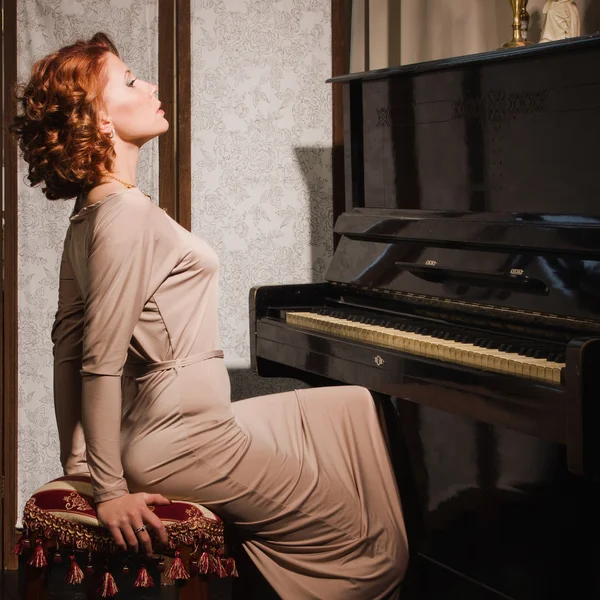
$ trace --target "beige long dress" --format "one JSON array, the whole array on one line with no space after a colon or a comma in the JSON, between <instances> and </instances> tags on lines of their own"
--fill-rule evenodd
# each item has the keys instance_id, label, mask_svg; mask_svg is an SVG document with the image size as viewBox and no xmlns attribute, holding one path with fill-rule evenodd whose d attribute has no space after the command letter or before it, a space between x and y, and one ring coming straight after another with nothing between
<instances>
[{"instance_id":1,"label":"beige long dress","mask_svg":"<svg viewBox=\"0 0 600 600\"><path fill-rule=\"evenodd\" d=\"M73 214L66 237L60 277L59 304L52 335L55 355L55 402L63 465L67 474L90 469L96 501L115 498L129 491L149 491L201 503L241 529L248 538L243 547L283 600L376 600L394 594L403 576L409 554L400 502L371 396L364 388L345 386L282 393L231 403L228 374L221 356L217 321L218 259L207 244L184 229L136 189L110 196Z\"/></svg>"}]
</instances>

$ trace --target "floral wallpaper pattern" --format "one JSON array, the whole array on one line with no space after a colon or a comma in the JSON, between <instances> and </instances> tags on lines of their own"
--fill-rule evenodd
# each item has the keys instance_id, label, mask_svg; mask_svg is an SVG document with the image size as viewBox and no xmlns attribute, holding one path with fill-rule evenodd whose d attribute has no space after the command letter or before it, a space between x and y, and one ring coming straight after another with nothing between
<instances>
[{"instance_id":1,"label":"floral wallpaper pattern","mask_svg":"<svg viewBox=\"0 0 600 600\"><path fill-rule=\"evenodd\" d=\"M258 379L248 371L249 359L248 319L248 294L251 287L258 285L308 282L322 278L332 251L331 152L331 88L326 82L331 73L331 24L329 0L195 0L192 5L192 66L193 180L192 231L207 240L221 257L220 321L226 360L231 372L233 397L245 397L296 387L299 382Z\"/></svg>"},{"instance_id":2,"label":"floral wallpaper pattern","mask_svg":"<svg viewBox=\"0 0 600 600\"><path fill-rule=\"evenodd\" d=\"M330 0L192 0L193 204L193 232L210 242L221 259L221 337L232 379L232 394L235 399L301 386L299 381L259 379L249 372L248 297L250 286L319 280L331 255L331 87L325 81L331 72ZM56 309L59 259L72 202L48 202L39 189L30 189L24 182L27 166L19 165L19 508L39 485L60 472L53 406L50 330ZM101 30L112 36L124 59L141 78L158 81L158 0L18 0L19 79L25 80L34 61L61 46ZM156 140L143 150L137 179L139 187L158 199L158 145Z\"/></svg>"}]
</instances>

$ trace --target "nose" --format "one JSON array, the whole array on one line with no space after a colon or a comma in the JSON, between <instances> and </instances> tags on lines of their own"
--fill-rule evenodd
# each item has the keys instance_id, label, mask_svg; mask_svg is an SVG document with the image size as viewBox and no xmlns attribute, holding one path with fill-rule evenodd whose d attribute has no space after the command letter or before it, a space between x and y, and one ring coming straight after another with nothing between
<instances>
[{"instance_id":1,"label":"nose","mask_svg":"<svg viewBox=\"0 0 600 600\"><path fill-rule=\"evenodd\" d=\"M157 96L158 92L158 85L154 84L149 84L150 95L151 97L156 96Z\"/></svg>"}]
</instances>

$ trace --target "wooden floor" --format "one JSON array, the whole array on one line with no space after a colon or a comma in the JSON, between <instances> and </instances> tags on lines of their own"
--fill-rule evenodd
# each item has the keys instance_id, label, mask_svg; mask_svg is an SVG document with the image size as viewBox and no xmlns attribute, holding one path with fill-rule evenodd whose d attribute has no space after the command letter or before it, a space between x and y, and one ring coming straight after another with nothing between
<instances>
[{"instance_id":1,"label":"wooden floor","mask_svg":"<svg viewBox=\"0 0 600 600\"><path fill-rule=\"evenodd\" d=\"M82 586L71 586L64 583L65 569L54 567L50 583L48 600L84 600ZM127 586L122 586L117 597L135 600L177 600L177 588L173 586L162 586L144 590ZM19 571L1 572L0 600L20 600L18 592ZM211 600L230 600L231 596L230 589L230 582L216 579L211 583Z\"/></svg>"},{"instance_id":2,"label":"wooden floor","mask_svg":"<svg viewBox=\"0 0 600 600\"><path fill-rule=\"evenodd\" d=\"M415 586L410 576L404 583L401 598L407 600L512 600L508 597L477 586L466 585L468 582L442 569L432 573L426 573L423 578L427 585L423 586ZM165 586L148 590L142 590L132 587L122 586L116 600L177 600L177 588L173 586ZM67 586L64 582L64 573L57 568L51 582L48 600L85 600L83 593L77 586ZM250 581L244 581L244 591L238 597L244 600L281 600L274 592L252 576ZM0 572L1 581L0 590L0 600L20 600L18 593L18 573L13 571L4 573ZM211 583L210 600L231 600L231 581L215 579Z\"/></svg>"},{"instance_id":3,"label":"wooden floor","mask_svg":"<svg viewBox=\"0 0 600 600\"><path fill-rule=\"evenodd\" d=\"M17 584L17 572L11 571L2 574L1 586L0 587L0 592L2 600L18 600L18 596L17 593L18 589Z\"/></svg>"},{"instance_id":4,"label":"wooden floor","mask_svg":"<svg viewBox=\"0 0 600 600\"><path fill-rule=\"evenodd\" d=\"M229 578L221 579L216 576L210 578L210 600L231 600L234 595L239 600L281 600L243 552L235 558L240 577L233 580ZM125 600L178 600L178 587L172 584L145 589L137 588L133 586L135 578L132 574L124 575L119 573L115 575L116 582L119 588L117 599L121 598ZM74 586L66 584L65 579L67 574L68 564L64 559L59 565L53 564L48 589L48 600L85 600L83 585ZM0 570L0 600L20 600L19 591L19 579L22 571L4 571ZM160 580L160 574L150 568L150 573L156 582ZM233 595L232 584L234 581L236 590Z\"/></svg>"}]
</instances>

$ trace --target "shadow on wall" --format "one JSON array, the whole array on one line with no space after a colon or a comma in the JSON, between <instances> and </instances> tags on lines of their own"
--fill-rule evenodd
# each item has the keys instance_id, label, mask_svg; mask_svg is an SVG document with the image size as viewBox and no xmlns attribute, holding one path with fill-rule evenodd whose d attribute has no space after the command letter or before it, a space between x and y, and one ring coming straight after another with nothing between
<instances>
[{"instance_id":1,"label":"shadow on wall","mask_svg":"<svg viewBox=\"0 0 600 600\"><path fill-rule=\"evenodd\" d=\"M543 23L543 15L541 10L535 10L530 12L530 20L527 35L529 41L536 43L538 43L540 39L541 35L541 31Z\"/></svg>"},{"instance_id":2,"label":"shadow on wall","mask_svg":"<svg viewBox=\"0 0 600 600\"><path fill-rule=\"evenodd\" d=\"M600 32L600 2L597 0L588 0L588 4L584 13L582 16L582 33L589 34Z\"/></svg>"},{"instance_id":3,"label":"shadow on wall","mask_svg":"<svg viewBox=\"0 0 600 600\"><path fill-rule=\"evenodd\" d=\"M331 176L331 147L299 147L294 150L304 182L297 181L298 188L302 183L297 221L292 225L296 236L296 244L301 252L308 246L310 253L310 273L308 281L302 279L301 272L302 256L290 266L291 270L297 268L297 272L291 272L288 282L305 283L322 281L332 254L333 242ZM229 369L232 401L269 394L289 391L309 387L304 382L287 378L264 378L257 375L249 369ZM285 282L274 282L275 285Z\"/></svg>"},{"instance_id":4,"label":"shadow on wall","mask_svg":"<svg viewBox=\"0 0 600 600\"><path fill-rule=\"evenodd\" d=\"M295 154L304 179L304 189L307 195L306 222L309 231L299 231L299 237L302 242L309 244L311 251L310 257L311 263L311 282L322 281L333 252L333 219L332 183L331 175L332 169L332 147L315 147L295 147Z\"/></svg>"}]
</instances>

